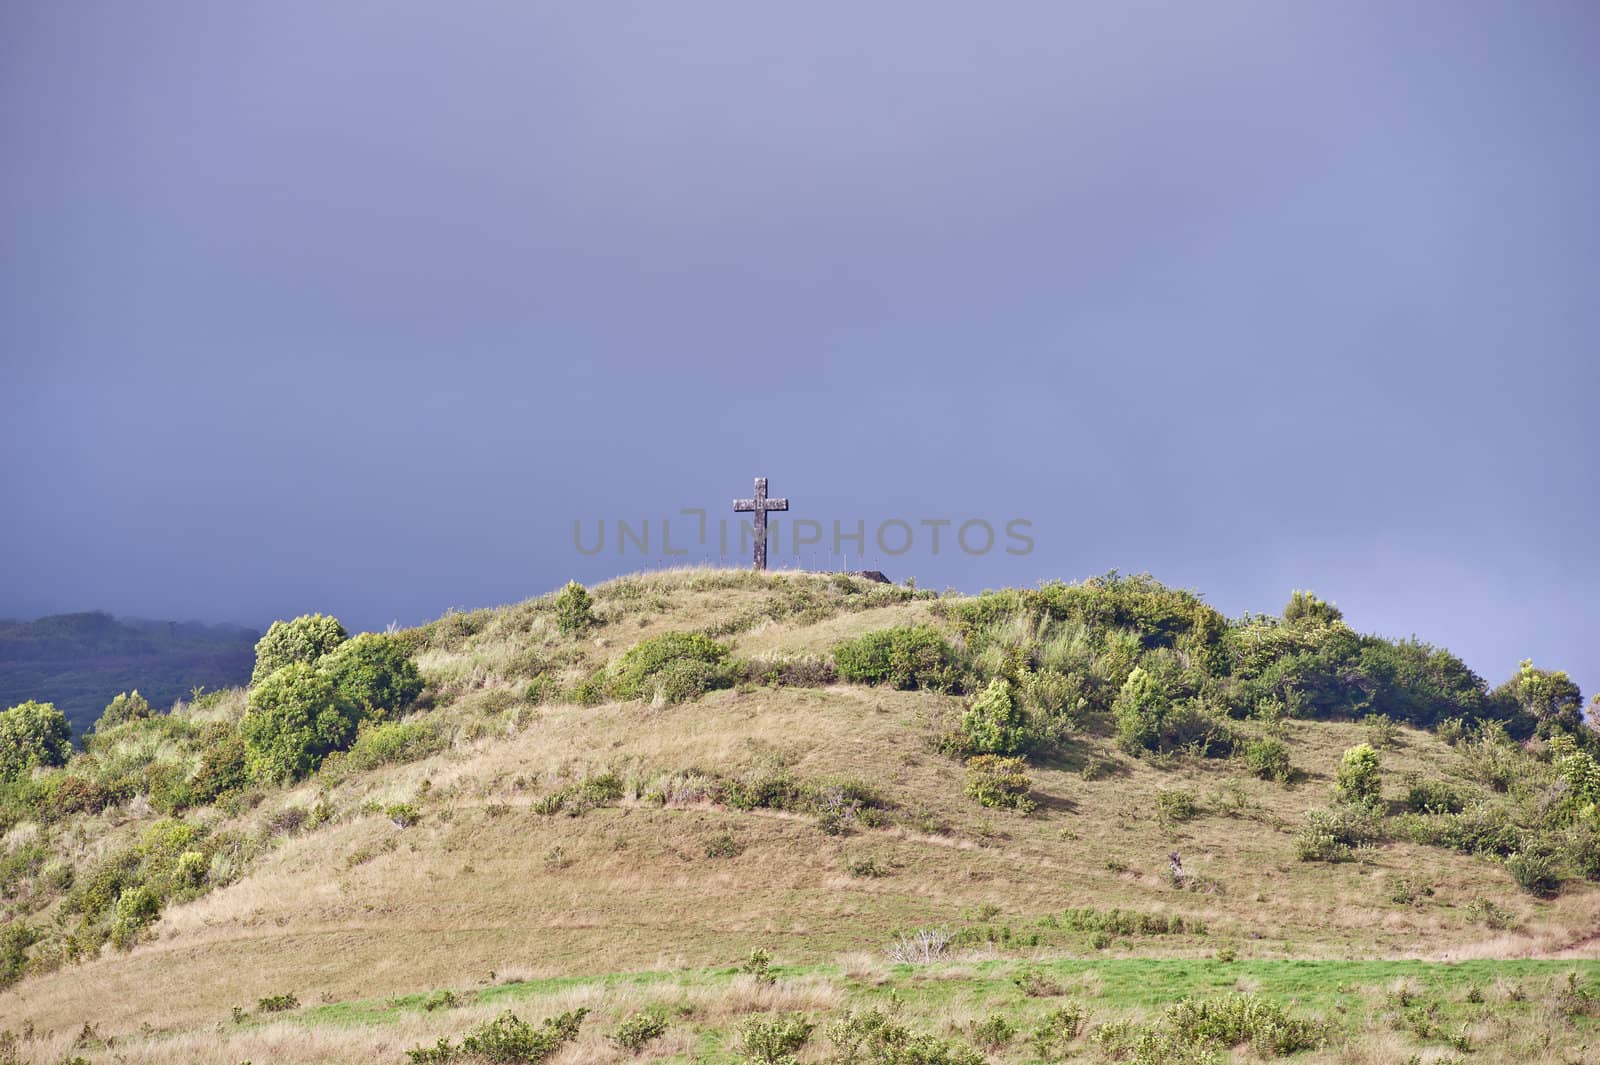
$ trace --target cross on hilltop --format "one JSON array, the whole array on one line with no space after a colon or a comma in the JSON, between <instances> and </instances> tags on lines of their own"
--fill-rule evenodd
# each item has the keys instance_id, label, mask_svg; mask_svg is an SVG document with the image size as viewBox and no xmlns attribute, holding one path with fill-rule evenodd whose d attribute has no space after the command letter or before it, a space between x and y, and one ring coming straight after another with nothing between
<instances>
[{"instance_id":1,"label":"cross on hilltop","mask_svg":"<svg viewBox=\"0 0 1600 1065\"><path fill-rule=\"evenodd\" d=\"M754 570L763 571L767 568L767 512L772 511L788 511L788 498L768 499L768 478L758 476L754 481L754 498L734 499L733 508L735 512L754 512Z\"/></svg>"}]
</instances>

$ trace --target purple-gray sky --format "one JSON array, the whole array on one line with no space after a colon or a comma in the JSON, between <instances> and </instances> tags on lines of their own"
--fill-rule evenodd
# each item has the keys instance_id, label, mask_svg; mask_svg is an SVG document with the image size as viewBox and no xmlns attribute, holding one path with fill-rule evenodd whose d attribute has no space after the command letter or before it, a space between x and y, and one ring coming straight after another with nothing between
<instances>
[{"instance_id":1,"label":"purple-gray sky","mask_svg":"<svg viewBox=\"0 0 1600 1065\"><path fill-rule=\"evenodd\" d=\"M971 589L1123 569L1198 588L1225 611L1276 610L1295 586L1337 599L1358 628L1442 642L1497 682L1525 655L1600 685L1596 334L1600 323L1600 17L1589 3L956 4L15 2L0 6L0 617L77 609L248 622L325 609L362 628L509 600L657 561L573 550L572 520L659 519L698 505L718 516L763 473L800 519L1032 519L1032 555L878 557L891 576Z\"/></svg>"}]
</instances>

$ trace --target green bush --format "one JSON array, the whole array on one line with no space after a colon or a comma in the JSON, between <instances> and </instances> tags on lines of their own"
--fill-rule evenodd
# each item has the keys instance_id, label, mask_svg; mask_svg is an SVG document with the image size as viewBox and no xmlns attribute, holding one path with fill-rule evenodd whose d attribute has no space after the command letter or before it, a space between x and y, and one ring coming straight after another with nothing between
<instances>
[{"instance_id":1,"label":"green bush","mask_svg":"<svg viewBox=\"0 0 1600 1065\"><path fill-rule=\"evenodd\" d=\"M153 710L147 700L135 689L131 692L123 692L113 698L94 725L95 732L100 733L129 721L148 719L153 715Z\"/></svg>"},{"instance_id":2,"label":"green bush","mask_svg":"<svg viewBox=\"0 0 1600 1065\"><path fill-rule=\"evenodd\" d=\"M257 1010L262 1013L288 1012L299 1008L300 1003L296 995L292 992L264 997L258 1000Z\"/></svg>"},{"instance_id":3,"label":"green bush","mask_svg":"<svg viewBox=\"0 0 1600 1065\"><path fill-rule=\"evenodd\" d=\"M996 678L975 698L962 714L961 725L968 750L978 753L1007 755L1020 753L1030 747L1032 740L1026 717L1021 710L1013 693L1011 682L1003 678Z\"/></svg>"},{"instance_id":4,"label":"green bush","mask_svg":"<svg viewBox=\"0 0 1600 1065\"><path fill-rule=\"evenodd\" d=\"M363 633L343 643L320 660L319 666L327 674L340 698L367 717L375 719L399 715L422 693L423 683L406 642L393 634Z\"/></svg>"},{"instance_id":5,"label":"green bush","mask_svg":"<svg viewBox=\"0 0 1600 1065\"><path fill-rule=\"evenodd\" d=\"M319 614L301 616L289 621L275 621L256 645L256 658L250 685L257 684L279 669L294 663L313 665L348 639L346 631L336 618Z\"/></svg>"},{"instance_id":6,"label":"green bush","mask_svg":"<svg viewBox=\"0 0 1600 1065\"><path fill-rule=\"evenodd\" d=\"M376 723L364 721L359 725L355 741L346 752L328 758L324 765L324 773L334 773L336 761L338 768L353 771L364 771L384 765L408 763L423 758L441 749L444 744L432 725L425 721L413 721Z\"/></svg>"},{"instance_id":7,"label":"green bush","mask_svg":"<svg viewBox=\"0 0 1600 1065\"><path fill-rule=\"evenodd\" d=\"M1589 881L1600 881L1600 827L1592 824L1577 825L1568 833L1564 843L1565 855L1568 863L1576 874Z\"/></svg>"},{"instance_id":8,"label":"green bush","mask_svg":"<svg viewBox=\"0 0 1600 1065\"><path fill-rule=\"evenodd\" d=\"M973 1021L970 1026L972 1042L978 1047L991 1053L995 1053L1012 1042L1016 1033L1016 1026L1002 1014L994 1013L980 1021Z\"/></svg>"},{"instance_id":9,"label":"green bush","mask_svg":"<svg viewBox=\"0 0 1600 1065\"><path fill-rule=\"evenodd\" d=\"M1244 754L1246 765L1251 773L1261 779L1287 783L1292 777L1293 771L1288 746L1277 738L1264 737L1249 741L1245 748Z\"/></svg>"},{"instance_id":10,"label":"green bush","mask_svg":"<svg viewBox=\"0 0 1600 1065\"><path fill-rule=\"evenodd\" d=\"M384 809L384 815L398 828L404 829L413 826L420 821L422 814L418 805L410 802L388 804Z\"/></svg>"},{"instance_id":11,"label":"green bush","mask_svg":"<svg viewBox=\"0 0 1600 1065\"><path fill-rule=\"evenodd\" d=\"M1161 789L1156 792L1157 819L1164 824L1172 822L1189 820L1195 817L1198 811L1198 804L1193 792L1186 789Z\"/></svg>"},{"instance_id":12,"label":"green bush","mask_svg":"<svg viewBox=\"0 0 1600 1065\"><path fill-rule=\"evenodd\" d=\"M161 898L151 886L139 885L121 893L116 903L110 937L115 946L125 949L133 945L141 931L159 917L162 906Z\"/></svg>"},{"instance_id":13,"label":"green bush","mask_svg":"<svg viewBox=\"0 0 1600 1065\"><path fill-rule=\"evenodd\" d=\"M1518 885L1531 894L1541 897L1551 897L1559 892L1560 880L1554 855L1542 848L1532 848L1509 855L1505 860L1506 867Z\"/></svg>"},{"instance_id":14,"label":"green bush","mask_svg":"<svg viewBox=\"0 0 1600 1065\"><path fill-rule=\"evenodd\" d=\"M564 634L575 635L591 627L595 622L592 611L592 599L585 587L575 581L570 581L555 595L554 604L558 629Z\"/></svg>"},{"instance_id":15,"label":"green bush","mask_svg":"<svg viewBox=\"0 0 1600 1065\"><path fill-rule=\"evenodd\" d=\"M19 981L26 972L29 949L40 940L40 932L20 921L10 921L0 928L0 991Z\"/></svg>"},{"instance_id":16,"label":"green bush","mask_svg":"<svg viewBox=\"0 0 1600 1065\"><path fill-rule=\"evenodd\" d=\"M318 767L327 754L346 747L356 734L357 711L340 698L330 679L311 665L296 662L277 670L251 687L248 710L240 727L245 741L247 768L253 779L267 783L299 779Z\"/></svg>"},{"instance_id":17,"label":"green bush","mask_svg":"<svg viewBox=\"0 0 1600 1065\"><path fill-rule=\"evenodd\" d=\"M1302 861L1340 862L1353 858L1353 848L1372 844L1384 839L1382 822L1370 807L1363 804L1345 804L1326 811L1310 811L1307 815L1307 823L1295 837L1297 856Z\"/></svg>"},{"instance_id":18,"label":"green bush","mask_svg":"<svg viewBox=\"0 0 1600 1065\"><path fill-rule=\"evenodd\" d=\"M1369 744L1363 743L1344 751L1336 777L1336 793L1342 802L1375 805L1381 801L1381 762L1377 751Z\"/></svg>"},{"instance_id":19,"label":"green bush","mask_svg":"<svg viewBox=\"0 0 1600 1065\"><path fill-rule=\"evenodd\" d=\"M248 786L250 777L247 761L247 746L244 734L232 732L202 751L199 765L189 783L190 798L196 806L213 803L223 796L241 791Z\"/></svg>"},{"instance_id":20,"label":"green bush","mask_svg":"<svg viewBox=\"0 0 1600 1065\"><path fill-rule=\"evenodd\" d=\"M809 1039L814 1027L812 1022L799 1014L781 1014L768 1017L752 1017L741 1026L739 1033L740 1048L746 1059L755 1065L792 1065L797 1060L795 1054Z\"/></svg>"},{"instance_id":21,"label":"green bush","mask_svg":"<svg viewBox=\"0 0 1600 1065\"><path fill-rule=\"evenodd\" d=\"M1160 1023L1179 1040L1192 1046L1236 1047L1248 1044L1262 1057L1284 1056L1319 1047L1327 1037L1325 1025L1291 1018L1279 1005L1255 995L1234 993L1215 999L1186 998L1166 1010Z\"/></svg>"},{"instance_id":22,"label":"green bush","mask_svg":"<svg viewBox=\"0 0 1600 1065\"><path fill-rule=\"evenodd\" d=\"M1086 1016L1084 1007L1079 1003L1071 1002L1048 1013L1042 1018L1032 1038L1035 1053L1040 1059L1055 1060L1064 1055L1064 1047L1078 1036L1082 1030Z\"/></svg>"},{"instance_id":23,"label":"green bush","mask_svg":"<svg viewBox=\"0 0 1600 1065\"><path fill-rule=\"evenodd\" d=\"M1284 622L1291 625L1304 621L1323 624L1330 624L1342 620L1343 615L1337 605L1320 599L1309 591L1295 590L1282 612Z\"/></svg>"},{"instance_id":24,"label":"green bush","mask_svg":"<svg viewBox=\"0 0 1600 1065\"><path fill-rule=\"evenodd\" d=\"M1447 781L1425 779L1413 776L1406 781L1408 785L1405 800L1406 807L1415 812L1428 814L1459 813L1467 806L1467 797Z\"/></svg>"},{"instance_id":25,"label":"green bush","mask_svg":"<svg viewBox=\"0 0 1600 1065\"><path fill-rule=\"evenodd\" d=\"M1128 675L1113 704L1119 744L1128 752L1135 753L1156 749L1159 745L1162 723L1171 705L1170 697L1155 677L1140 666L1135 666Z\"/></svg>"},{"instance_id":26,"label":"green bush","mask_svg":"<svg viewBox=\"0 0 1600 1065\"><path fill-rule=\"evenodd\" d=\"M837 644L833 652L839 676L846 681L868 684L886 684L901 690L928 689L940 691L951 691L959 689L959 673L951 647L938 631L929 626L909 626L877 631Z\"/></svg>"},{"instance_id":27,"label":"green bush","mask_svg":"<svg viewBox=\"0 0 1600 1065\"><path fill-rule=\"evenodd\" d=\"M639 1054L649 1044L665 1033L667 1026L666 1018L658 1010L635 1013L617 1025L616 1029L610 1038L612 1043L619 1048L633 1054Z\"/></svg>"},{"instance_id":28,"label":"green bush","mask_svg":"<svg viewBox=\"0 0 1600 1065\"><path fill-rule=\"evenodd\" d=\"M658 698L667 703L686 701L712 690L731 687L738 671L727 646L697 633L673 632L644 641L627 650L607 672L604 688L612 697L622 699Z\"/></svg>"},{"instance_id":29,"label":"green bush","mask_svg":"<svg viewBox=\"0 0 1600 1065\"><path fill-rule=\"evenodd\" d=\"M70 726L65 716L50 703L27 701L0 712L0 781L17 780L36 767L52 767L65 765L72 752Z\"/></svg>"},{"instance_id":30,"label":"green bush","mask_svg":"<svg viewBox=\"0 0 1600 1065\"><path fill-rule=\"evenodd\" d=\"M873 1009L860 1012L848 1012L827 1029L828 1038L833 1045L835 1065L985 1065L986 1059L975 1048L959 1042L942 1040L932 1035L913 1032L883 1010Z\"/></svg>"},{"instance_id":31,"label":"green bush","mask_svg":"<svg viewBox=\"0 0 1600 1065\"><path fill-rule=\"evenodd\" d=\"M986 807L1014 810L1025 814L1032 811L1037 805L1030 795L1032 782L1026 771L1026 762L1021 758L982 755L969 759L966 764L967 776L964 793Z\"/></svg>"}]
</instances>

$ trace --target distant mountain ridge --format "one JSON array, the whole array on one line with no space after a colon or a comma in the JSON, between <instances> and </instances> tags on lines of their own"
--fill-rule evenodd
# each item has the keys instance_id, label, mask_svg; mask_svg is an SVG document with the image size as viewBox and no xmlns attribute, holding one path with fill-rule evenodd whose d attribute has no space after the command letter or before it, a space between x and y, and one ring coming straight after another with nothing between
<instances>
[{"instance_id":1,"label":"distant mountain ridge","mask_svg":"<svg viewBox=\"0 0 1600 1065\"><path fill-rule=\"evenodd\" d=\"M119 692L136 688L155 706L164 708L199 685L214 689L247 682L259 631L242 626L116 617L102 610L45 616L32 621L0 621L0 708L30 699L52 702L65 713L79 736L92 725L108 701Z\"/></svg>"}]
</instances>

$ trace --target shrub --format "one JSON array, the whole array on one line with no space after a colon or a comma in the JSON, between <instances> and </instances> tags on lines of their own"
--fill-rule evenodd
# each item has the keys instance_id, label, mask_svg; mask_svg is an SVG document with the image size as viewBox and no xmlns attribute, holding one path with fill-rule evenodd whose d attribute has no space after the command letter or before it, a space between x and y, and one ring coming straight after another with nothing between
<instances>
[{"instance_id":1,"label":"shrub","mask_svg":"<svg viewBox=\"0 0 1600 1065\"><path fill-rule=\"evenodd\" d=\"M618 1048L634 1054L640 1053L650 1043L665 1033L667 1026L666 1018L658 1011L646 1011L633 1014L618 1025L610 1040Z\"/></svg>"},{"instance_id":2,"label":"shrub","mask_svg":"<svg viewBox=\"0 0 1600 1065\"><path fill-rule=\"evenodd\" d=\"M406 642L393 634L363 633L343 643L323 658L319 664L331 680L339 697L368 717L380 718L400 714L422 693L423 683Z\"/></svg>"},{"instance_id":3,"label":"shrub","mask_svg":"<svg viewBox=\"0 0 1600 1065\"><path fill-rule=\"evenodd\" d=\"M909 626L877 631L837 644L833 652L839 675L843 680L867 684L887 684L902 691L923 688L950 692L959 688L959 674L952 649L940 633L929 626Z\"/></svg>"},{"instance_id":4,"label":"shrub","mask_svg":"<svg viewBox=\"0 0 1600 1065\"><path fill-rule=\"evenodd\" d=\"M1376 842L1382 838L1382 826L1368 806L1345 805L1326 811L1309 811L1306 825L1296 836L1296 849L1298 860L1334 862L1347 861L1353 857L1352 848Z\"/></svg>"},{"instance_id":5,"label":"shrub","mask_svg":"<svg viewBox=\"0 0 1600 1065\"><path fill-rule=\"evenodd\" d=\"M706 845L705 853L708 858L729 858L736 857L743 852L743 847L730 833L721 833L711 838Z\"/></svg>"},{"instance_id":6,"label":"shrub","mask_svg":"<svg viewBox=\"0 0 1600 1065\"><path fill-rule=\"evenodd\" d=\"M153 710L147 700L135 689L131 692L120 693L112 699L94 725L95 732L99 733L129 721L148 719L153 715Z\"/></svg>"},{"instance_id":7,"label":"shrub","mask_svg":"<svg viewBox=\"0 0 1600 1065\"><path fill-rule=\"evenodd\" d=\"M1519 885L1531 894L1542 897L1554 896L1559 890L1560 880L1553 855L1544 849L1530 849L1514 853L1505 859L1506 868Z\"/></svg>"},{"instance_id":8,"label":"shrub","mask_svg":"<svg viewBox=\"0 0 1600 1065\"><path fill-rule=\"evenodd\" d=\"M338 759L339 766L354 771L362 771L390 764L401 764L418 760L443 748L443 741L430 724L420 721L382 723L362 722L359 726L355 742ZM329 759L325 769L332 771L333 759Z\"/></svg>"},{"instance_id":9,"label":"shrub","mask_svg":"<svg viewBox=\"0 0 1600 1065\"><path fill-rule=\"evenodd\" d=\"M1100 910L1092 907L1066 909L1058 921L1065 930L1076 932L1084 931L1128 935L1173 935L1182 934L1205 935L1208 929L1203 921L1175 914L1171 915L1113 908L1109 910Z\"/></svg>"},{"instance_id":10,"label":"shrub","mask_svg":"<svg viewBox=\"0 0 1600 1065\"><path fill-rule=\"evenodd\" d=\"M1466 914L1469 920L1483 923L1490 929L1503 930L1511 927L1515 922L1515 915L1510 911L1499 906L1485 896L1475 896L1466 906Z\"/></svg>"},{"instance_id":11,"label":"shrub","mask_svg":"<svg viewBox=\"0 0 1600 1065\"><path fill-rule=\"evenodd\" d=\"M1325 1027L1314 1022L1291 1018L1280 1006L1252 994L1230 994L1217 999L1199 1000L1187 998L1166 1009L1161 1022L1178 1040L1193 1046L1233 1047L1248 1044L1262 1057L1288 1055L1320 1046L1326 1037Z\"/></svg>"},{"instance_id":12,"label":"shrub","mask_svg":"<svg viewBox=\"0 0 1600 1065\"><path fill-rule=\"evenodd\" d=\"M848 1012L826 1031L834 1047L836 1065L984 1065L986 1058L972 1047L956 1041L946 1041L930 1035L913 1032L882 1010L872 1009L860 1013Z\"/></svg>"},{"instance_id":13,"label":"shrub","mask_svg":"<svg viewBox=\"0 0 1600 1065\"><path fill-rule=\"evenodd\" d=\"M110 938L115 946L126 949L135 942L140 931L158 918L161 910L161 899L154 889L146 885L138 885L123 892L116 902Z\"/></svg>"},{"instance_id":14,"label":"shrub","mask_svg":"<svg viewBox=\"0 0 1600 1065\"><path fill-rule=\"evenodd\" d=\"M0 989L6 988L20 980L26 970L29 950L40 938L40 934L30 926L19 921L10 921L0 928Z\"/></svg>"},{"instance_id":15,"label":"shrub","mask_svg":"<svg viewBox=\"0 0 1600 1065\"><path fill-rule=\"evenodd\" d=\"M1349 803L1375 805L1381 801L1381 763L1377 751L1369 744L1363 743L1345 751L1336 776L1336 791L1340 800Z\"/></svg>"},{"instance_id":16,"label":"shrub","mask_svg":"<svg viewBox=\"0 0 1600 1065\"><path fill-rule=\"evenodd\" d=\"M430 994L422 1001L421 1008L426 1012L432 1012L443 1009L453 1009L462 1005L462 997L451 989L441 989Z\"/></svg>"},{"instance_id":17,"label":"shrub","mask_svg":"<svg viewBox=\"0 0 1600 1065\"><path fill-rule=\"evenodd\" d=\"M1026 771L1026 762L1021 758L982 755L969 759L966 764L967 776L964 793L986 807L1014 810L1025 814L1032 811L1037 805L1030 796L1032 782Z\"/></svg>"},{"instance_id":18,"label":"shrub","mask_svg":"<svg viewBox=\"0 0 1600 1065\"><path fill-rule=\"evenodd\" d=\"M1157 818L1163 824L1171 822L1189 820L1196 816L1198 809L1196 798L1192 791L1184 789L1160 789L1156 795Z\"/></svg>"},{"instance_id":19,"label":"shrub","mask_svg":"<svg viewBox=\"0 0 1600 1065\"><path fill-rule=\"evenodd\" d=\"M356 731L356 711L339 697L331 681L312 666L295 662L267 676L251 689L249 707L241 725L249 774L258 781L274 782L298 779L315 769L327 754L347 746Z\"/></svg>"},{"instance_id":20,"label":"shrub","mask_svg":"<svg viewBox=\"0 0 1600 1065\"><path fill-rule=\"evenodd\" d=\"M71 754L71 728L64 714L51 703L27 701L0 712L0 781L17 780L36 766L51 767L64 765Z\"/></svg>"},{"instance_id":21,"label":"shrub","mask_svg":"<svg viewBox=\"0 0 1600 1065\"><path fill-rule=\"evenodd\" d=\"M447 1065L454 1062L485 1062L494 1065L536 1065L576 1038L588 1010L581 1008L544 1020L536 1027L525 1022L509 1011L468 1034L457 1047L444 1038L434 1047L408 1050L407 1055L412 1065Z\"/></svg>"},{"instance_id":22,"label":"shrub","mask_svg":"<svg viewBox=\"0 0 1600 1065\"><path fill-rule=\"evenodd\" d=\"M1412 811L1426 814L1459 813L1466 807L1467 798L1452 785L1445 781L1425 779L1412 775L1407 780L1406 807Z\"/></svg>"},{"instance_id":23,"label":"shrub","mask_svg":"<svg viewBox=\"0 0 1600 1065\"><path fill-rule=\"evenodd\" d=\"M1364 718L1363 724L1369 736L1368 743L1378 749L1387 749L1395 746L1399 738L1399 725L1386 714L1377 714Z\"/></svg>"},{"instance_id":24,"label":"shrub","mask_svg":"<svg viewBox=\"0 0 1600 1065\"><path fill-rule=\"evenodd\" d=\"M992 1014L981 1021L973 1021L970 1029L973 1044L993 1054L1011 1042L1016 1034L1016 1026L1002 1014Z\"/></svg>"},{"instance_id":25,"label":"shrub","mask_svg":"<svg viewBox=\"0 0 1600 1065\"><path fill-rule=\"evenodd\" d=\"M795 1054L809 1039L814 1027L811 1021L797 1014L782 1014L769 1017L754 1017L746 1021L739 1031L740 1048L747 1059L756 1065L792 1065L796 1061Z\"/></svg>"},{"instance_id":26,"label":"shrub","mask_svg":"<svg viewBox=\"0 0 1600 1065\"><path fill-rule=\"evenodd\" d=\"M996 677L962 714L962 728L968 749L974 752L989 754L1016 754L1030 747L1030 737L1025 716L1017 704L1010 681Z\"/></svg>"},{"instance_id":27,"label":"shrub","mask_svg":"<svg viewBox=\"0 0 1600 1065\"><path fill-rule=\"evenodd\" d=\"M1565 841L1565 856L1573 871L1586 880L1600 881L1600 828L1589 824L1576 826L1569 832Z\"/></svg>"},{"instance_id":28,"label":"shrub","mask_svg":"<svg viewBox=\"0 0 1600 1065\"><path fill-rule=\"evenodd\" d=\"M258 1000L257 1008L258 1012L265 1013L285 1012L294 1010L299 1008L300 1002L293 992L263 997Z\"/></svg>"},{"instance_id":29,"label":"shrub","mask_svg":"<svg viewBox=\"0 0 1600 1065\"><path fill-rule=\"evenodd\" d=\"M554 604L558 630L565 634L574 636L592 626L595 622L592 611L592 599L585 587L575 581L570 581L555 595Z\"/></svg>"},{"instance_id":30,"label":"shrub","mask_svg":"<svg viewBox=\"0 0 1600 1065\"><path fill-rule=\"evenodd\" d=\"M384 808L384 815L398 828L402 829L410 827L418 823L422 817L420 808L414 803L404 802L390 804Z\"/></svg>"},{"instance_id":31,"label":"shrub","mask_svg":"<svg viewBox=\"0 0 1600 1065\"><path fill-rule=\"evenodd\" d=\"M1336 604L1319 599L1314 593L1308 590L1294 590L1289 601L1281 612L1284 622L1291 625L1304 621L1320 624L1331 624L1342 620L1342 612Z\"/></svg>"},{"instance_id":32,"label":"shrub","mask_svg":"<svg viewBox=\"0 0 1600 1065\"><path fill-rule=\"evenodd\" d=\"M346 631L336 618L319 614L301 616L289 621L274 621L255 647L256 657L250 685L257 684L279 669L294 663L313 665L347 639Z\"/></svg>"},{"instance_id":33,"label":"shrub","mask_svg":"<svg viewBox=\"0 0 1600 1065\"><path fill-rule=\"evenodd\" d=\"M768 986L775 984L776 980L776 974L771 965L770 953L764 949L759 948L751 952L749 957L740 967L739 971L752 977L757 984Z\"/></svg>"},{"instance_id":34,"label":"shrub","mask_svg":"<svg viewBox=\"0 0 1600 1065\"><path fill-rule=\"evenodd\" d=\"M892 961L903 964L916 964L930 962L944 955L952 941L952 936L947 930L939 928L922 928L910 933L902 933L886 952Z\"/></svg>"},{"instance_id":35,"label":"shrub","mask_svg":"<svg viewBox=\"0 0 1600 1065\"><path fill-rule=\"evenodd\" d=\"M1135 666L1128 675L1113 703L1113 713L1116 721L1118 741L1123 748L1131 753L1157 749L1159 742L1162 723L1170 706L1170 698L1155 677L1141 667Z\"/></svg>"},{"instance_id":36,"label":"shrub","mask_svg":"<svg viewBox=\"0 0 1600 1065\"><path fill-rule=\"evenodd\" d=\"M1064 1045L1075 1039L1081 1032L1085 1018L1085 1010L1081 1004L1073 1002L1054 1010L1044 1016L1034 1034L1032 1039L1036 1053L1040 1058L1051 1060L1059 1056Z\"/></svg>"},{"instance_id":37,"label":"shrub","mask_svg":"<svg viewBox=\"0 0 1600 1065\"><path fill-rule=\"evenodd\" d=\"M669 704L694 698L710 690L731 687L735 679L736 667L726 646L699 633L665 633L639 643L622 655L606 674L605 687L608 694L621 699L656 698Z\"/></svg>"},{"instance_id":38,"label":"shrub","mask_svg":"<svg viewBox=\"0 0 1600 1065\"><path fill-rule=\"evenodd\" d=\"M1275 738L1265 737L1250 741L1246 746L1244 755L1247 767L1251 773L1261 779L1282 782L1290 781L1293 774L1289 750L1285 743Z\"/></svg>"},{"instance_id":39,"label":"shrub","mask_svg":"<svg viewBox=\"0 0 1600 1065\"><path fill-rule=\"evenodd\" d=\"M242 733L232 732L208 747L202 752L199 766L189 782L190 800L197 805L210 804L224 795L243 790L249 783L246 742Z\"/></svg>"}]
</instances>

